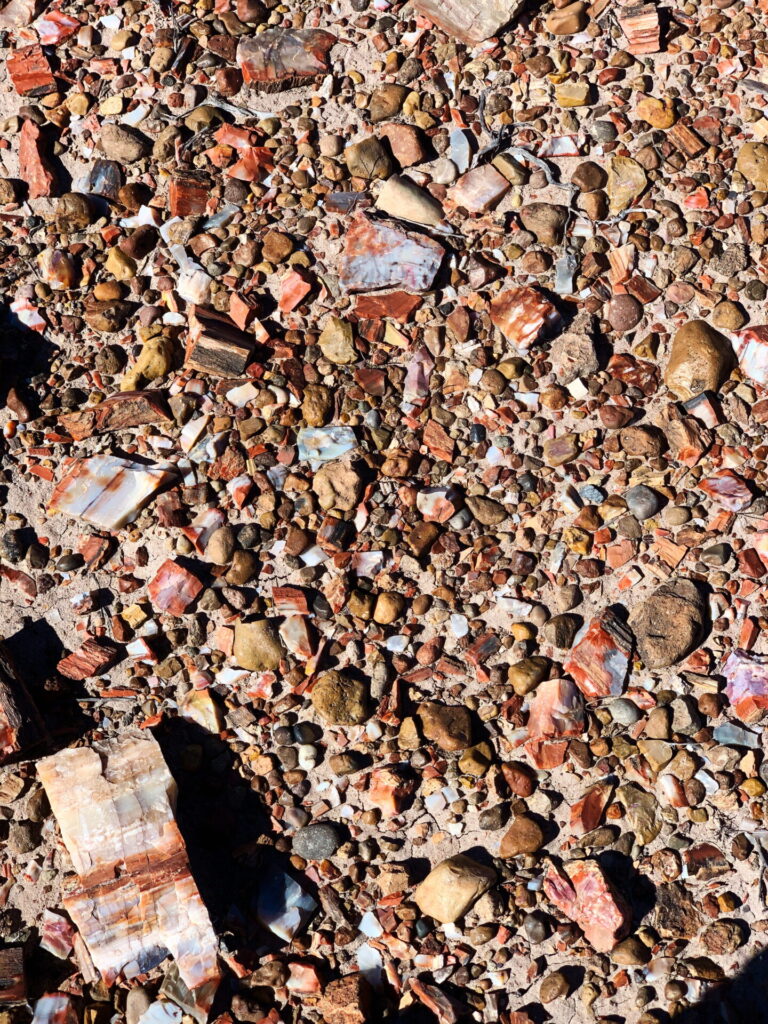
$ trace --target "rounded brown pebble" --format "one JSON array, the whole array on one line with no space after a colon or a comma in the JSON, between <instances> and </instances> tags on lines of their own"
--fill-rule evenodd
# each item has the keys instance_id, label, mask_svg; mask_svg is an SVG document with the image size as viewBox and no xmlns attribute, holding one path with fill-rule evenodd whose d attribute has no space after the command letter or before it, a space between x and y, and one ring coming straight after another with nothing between
<instances>
[{"instance_id":1,"label":"rounded brown pebble","mask_svg":"<svg viewBox=\"0 0 768 1024\"><path fill-rule=\"evenodd\" d=\"M615 296L610 300L606 312L606 317L612 329L617 332L624 333L636 327L643 317L643 307L634 297L625 294Z\"/></svg>"},{"instance_id":2,"label":"rounded brown pebble","mask_svg":"<svg viewBox=\"0 0 768 1024\"><path fill-rule=\"evenodd\" d=\"M545 840L543 830L534 819L524 814L516 817L501 840L499 851L499 856L503 858L511 858L525 854L534 854L540 850Z\"/></svg>"}]
</instances>

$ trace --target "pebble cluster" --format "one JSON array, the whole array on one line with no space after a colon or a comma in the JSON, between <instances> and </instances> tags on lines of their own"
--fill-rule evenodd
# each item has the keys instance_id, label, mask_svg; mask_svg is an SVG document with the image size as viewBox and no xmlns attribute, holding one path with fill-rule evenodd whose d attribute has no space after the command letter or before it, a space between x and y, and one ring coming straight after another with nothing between
<instances>
[{"instance_id":1,"label":"pebble cluster","mask_svg":"<svg viewBox=\"0 0 768 1024\"><path fill-rule=\"evenodd\" d=\"M765 1012L758 966L767 928L768 776L762 720L768 708L768 321L768 41L766 0L704 0L667 7L610 0L332 0L100 1L12 0L0 10L0 445L0 598L6 642L0 650L0 1006L1 1024L259 1024L430 1024L757 1022ZM214 934L220 971L201 1011L171 956L139 957L114 977L64 906L83 876L37 772L37 757L150 731L179 787L175 818Z\"/></svg>"}]
</instances>

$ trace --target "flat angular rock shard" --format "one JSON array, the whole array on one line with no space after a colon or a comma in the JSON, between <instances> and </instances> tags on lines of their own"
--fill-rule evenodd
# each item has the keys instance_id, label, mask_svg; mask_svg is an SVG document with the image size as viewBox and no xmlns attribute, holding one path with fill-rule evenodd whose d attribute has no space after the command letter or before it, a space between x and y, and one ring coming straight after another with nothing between
<instances>
[{"instance_id":1,"label":"flat angular rock shard","mask_svg":"<svg viewBox=\"0 0 768 1024\"><path fill-rule=\"evenodd\" d=\"M545 295L533 287L524 286L509 288L499 294L490 304L490 316L493 323L508 341L522 352L529 350L544 330L553 328L559 323L560 317L553 303L548 300Z\"/></svg>"},{"instance_id":2,"label":"flat angular rock shard","mask_svg":"<svg viewBox=\"0 0 768 1024\"><path fill-rule=\"evenodd\" d=\"M387 223L358 216L353 222L345 237L344 249L340 260L339 279L344 290L350 293L376 290L386 288L401 288L415 292L428 290L432 285L445 255L444 247L425 235L408 231Z\"/></svg>"},{"instance_id":3,"label":"flat angular rock shard","mask_svg":"<svg viewBox=\"0 0 768 1024\"><path fill-rule=\"evenodd\" d=\"M654 4L640 4L626 8L618 17L619 23L627 39L629 52L635 55L659 52L661 48L660 33L660 26L658 12Z\"/></svg>"},{"instance_id":4,"label":"flat angular rock shard","mask_svg":"<svg viewBox=\"0 0 768 1024\"><path fill-rule=\"evenodd\" d=\"M59 423L75 441L83 440L96 434L148 424L167 423L171 420L164 397L162 392L144 391L146 392L125 392L110 397L98 405L59 416Z\"/></svg>"},{"instance_id":5,"label":"flat angular rock shard","mask_svg":"<svg viewBox=\"0 0 768 1024\"><path fill-rule=\"evenodd\" d=\"M609 952L617 942L627 934L631 919L629 907L605 876L597 861L589 859L570 861L560 871L551 861L543 880L543 888L546 895L563 914L578 925L591 945L599 952Z\"/></svg>"},{"instance_id":6,"label":"flat angular rock shard","mask_svg":"<svg viewBox=\"0 0 768 1024\"><path fill-rule=\"evenodd\" d=\"M186 350L185 365L190 368L214 375L236 377L242 374L251 358L254 348L254 337L241 330L226 316L215 311L195 306L191 311L189 336Z\"/></svg>"},{"instance_id":7,"label":"flat angular rock shard","mask_svg":"<svg viewBox=\"0 0 768 1024\"><path fill-rule=\"evenodd\" d=\"M0 763L7 762L40 742L44 737L44 729L37 710L29 694L5 645L0 641Z\"/></svg>"},{"instance_id":8,"label":"flat angular rock shard","mask_svg":"<svg viewBox=\"0 0 768 1024\"><path fill-rule=\"evenodd\" d=\"M242 71L245 82L270 90L291 87L326 74L330 71L329 52L337 41L335 36L325 31L312 29L291 30L278 27L240 40L237 50L237 61Z\"/></svg>"},{"instance_id":9,"label":"flat angular rock shard","mask_svg":"<svg viewBox=\"0 0 768 1024\"><path fill-rule=\"evenodd\" d=\"M47 94L55 90L56 84L49 64L40 45L31 45L14 51L8 58L6 66L12 82L18 94L22 96L38 96Z\"/></svg>"},{"instance_id":10,"label":"flat angular rock shard","mask_svg":"<svg viewBox=\"0 0 768 1024\"><path fill-rule=\"evenodd\" d=\"M732 337L733 346L739 366L744 376L763 387L768 387L768 324L749 328L735 332Z\"/></svg>"},{"instance_id":11,"label":"flat angular rock shard","mask_svg":"<svg viewBox=\"0 0 768 1024\"><path fill-rule=\"evenodd\" d=\"M56 177L45 153L45 148L40 128L30 120L24 120L19 136L19 148L18 152L20 177L28 184L30 199L51 196L54 192L56 184Z\"/></svg>"},{"instance_id":12,"label":"flat angular rock shard","mask_svg":"<svg viewBox=\"0 0 768 1024\"><path fill-rule=\"evenodd\" d=\"M762 718L768 708L768 656L753 653L738 649L728 655L721 672L726 680L726 694L737 717L746 723L753 723Z\"/></svg>"},{"instance_id":13,"label":"flat angular rock shard","mask_svg":"<svg viewBox=\"0 0 768 1024\"><path fill-rule=\"evenodd\" d=\"M114 531L128 523L149 501L158 489L173 479L173 473L156 465L147 466L109 455L97 455L93 457L78 459L55 488L48 509L48 513L59 512L82 519L99 529Z\"/></svg>"},{"instance_id":14,"label":"flat angular rock shard","mask_svg":"<svg viewBox=\"0 0 768 1024\"><path fill-rule=\"evenodd\" d=\"M58 672L68 678L76 680L81 680L102 674L118 660L120 653L119 646L107 638L100 638L92 637L85 641L79 649L73 652L59 662L57 666Z\"/></svg>"},{"instance_id":15,"label":"flat angular rock shard","mask_svg":"<svg viewBox=\"0 0 768 1024\"><path fill-rule=\"evenodd\" d=\"M62 837L79 878L78 886L64 898L64 906L79 930L94 964L107 984L144 973L171 955L202 1016L209 1009L220 979L215 933L190 871L185 845L173 816L176 788L156 740L149 732L128 731L120 739L96 741L91 746L64 750L38 762L38 773L60 827Z\"/></svg>"},{"instance_id":16,"label":"flat angular rock shard","mask_svg":"<svg viewBox=\"0 0 768 1024\"><path fill-rule=\"evenodd\" d=\"M412 0L412 6L447 34L469 45L476 45L496 35L517 13L523 5L521 0Z\"/></svg>"},{"instance_id":17,"label":"flat angular rock shard","mask_svg":"<svg viewBox=\"0 0 768 1024\"><path fill-rule=\"evenodd\" d=\"M629 628L608 608L577 634L576 641L564 668L570 674L585 697L591 699L619 695L623 692L629 668L634 641Z\"/></svg>"}]
</instances>

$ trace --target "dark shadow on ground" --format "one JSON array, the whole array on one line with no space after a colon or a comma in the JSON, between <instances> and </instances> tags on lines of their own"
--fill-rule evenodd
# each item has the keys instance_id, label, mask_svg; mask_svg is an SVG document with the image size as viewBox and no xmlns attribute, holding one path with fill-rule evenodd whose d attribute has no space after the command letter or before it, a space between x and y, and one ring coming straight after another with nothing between
<instances>
[{"instance_id":1,"label":"dark shadow on ground","mask_svg":"<svg viewBox=\"0 0 768 1024\"><path fill-rule=\"evenodd\" d=\"M704 997L696 1004L686 1009L674 1018L675 1024L768 1024L768 949L756 955L739 974L711 987Z\"/></svg>"},{"instance_id":2,"label":"dark shadow on ground","mask_svg":"<svg viewBox=\"0 0 768 1024\"><path fill-rule=\"evenodd\" d=\"M41 717L47 736L35 751L22 751L22 756L48 754L67 746L93 726L92 720L83 710L78 702L88 695L83 684L57 675L56 666L65 653L57 633L47 620L28 617L17 632L5 638L5 645L11 656L17 671Z\"/></svg>"}]
</instances>

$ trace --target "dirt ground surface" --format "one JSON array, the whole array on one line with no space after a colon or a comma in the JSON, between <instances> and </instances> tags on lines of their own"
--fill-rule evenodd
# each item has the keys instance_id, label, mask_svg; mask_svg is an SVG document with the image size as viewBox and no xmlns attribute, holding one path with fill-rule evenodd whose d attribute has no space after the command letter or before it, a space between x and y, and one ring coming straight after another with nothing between
<instances>
[{"instance_id":1,"label":"dirt ground surface","mask_svg":"<svg viewBox=\"0 0 768 1024\"><path fill-rule=\"evenodd\" d=\"M269 1022L507 1024L759 1022L768 1019L764 714L768 706L768 511L767 140L768 50L765 2L718 0L672 7L604 0L519 5L513 0L335 0L71 3L15 0L0 11L0 614L0 1024Z\"/></svg>"}]
</instances>

